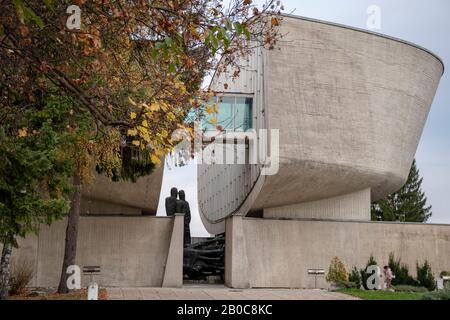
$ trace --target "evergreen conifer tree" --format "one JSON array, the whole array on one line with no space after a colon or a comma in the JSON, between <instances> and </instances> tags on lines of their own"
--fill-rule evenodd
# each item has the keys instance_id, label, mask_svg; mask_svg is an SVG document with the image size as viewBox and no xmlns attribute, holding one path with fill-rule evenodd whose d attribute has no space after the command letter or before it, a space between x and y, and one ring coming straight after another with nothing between
<instances>
[{"instance_id":1,"label":"evergreen conifer tree","mask_svg":"<svg viewBox=\"0 0 450 320\"><path fill-rule=\"evenodd\" d=\"M378 201L372 204L371 213L372 211L372 220L385 221L419 222L423 223L428 221L432 214L431 209L432 207L427 205L427 199L424 192L422 191L421 186L423 180L420 176L415 160L414 159L406 184L398 191L389 195L385 198Z\"/></svg>"}]
</instances>

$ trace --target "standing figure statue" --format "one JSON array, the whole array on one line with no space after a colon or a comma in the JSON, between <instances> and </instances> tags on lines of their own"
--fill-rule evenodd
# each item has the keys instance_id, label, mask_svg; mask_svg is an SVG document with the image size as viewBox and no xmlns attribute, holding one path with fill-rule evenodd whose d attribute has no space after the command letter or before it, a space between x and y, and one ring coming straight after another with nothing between
<instances>
[{"instance_id":1,"label":"standing figure statue","mask_svg":"<svg viewBox=\"0 0 450 320\"><path fill-rule=\"evenodd\" d=\"M189 204L185 199L185 194L184 190L180 190L178 193L179 199L177 203L176 209L177 213L181 213L184 214L184 246L190 245L191 241L190 230L190 223L191 219L190 208Z\"/></svg>"},{"instance_id":2,"label":"standing figure statue","mask_svg":"<svg viewBox=\"0 0 450 320\"><path fill-rule=\"evenodd\" d=\"M167 216L173 216L177 211L177 198L178 192L177 188L173 187L170 192L171 195L165 199L165 207Z\"/></svg>"}]
</instances>

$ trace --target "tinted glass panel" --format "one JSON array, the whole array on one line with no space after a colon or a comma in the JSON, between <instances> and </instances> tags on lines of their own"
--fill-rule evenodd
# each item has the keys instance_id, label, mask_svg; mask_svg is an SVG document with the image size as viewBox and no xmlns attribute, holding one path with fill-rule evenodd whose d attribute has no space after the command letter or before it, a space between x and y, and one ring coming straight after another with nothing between
<instances>
[{"instance_id":1,"label":"tinted glass panel","mask_svg":"<svg viewBox=\"0 0 450 320\"><path fill-rule=\"evenodd\" d=\"M234 110L235 118L234 131L246 131L252 127L252 98L245 98L237 97L235 102L235 106Z\"/></svg>"},{"instance_id":2,"label":"tinted glass panel","mask_svg":"<svg viewBox=\"0 0 450 320\"><path fill-rule=\"evenodd\" d=\"M233 130L234 115L233 112L234 97L222 97L219 101L219 112L217 116L218 125L222 126L225 130Z\"/></svg>"},{"instance_id":3,"label":"tinted glass panel","mask_svg":"<svg viewBox=\"0 0 450 320\"><path fill-rule=\"evenodd\" d=\"M206 114L206 121L203 121L203 127L207 130L216 130L216 125L210 123L211 118L217 118L217 125L222 127L225 131L245 131L252 128L252 98L240 97L226 96L218 99L216 98L210 102L210 106L214 104L214 101L218 101L218 114Z\"/></svg>"}]
</instances>

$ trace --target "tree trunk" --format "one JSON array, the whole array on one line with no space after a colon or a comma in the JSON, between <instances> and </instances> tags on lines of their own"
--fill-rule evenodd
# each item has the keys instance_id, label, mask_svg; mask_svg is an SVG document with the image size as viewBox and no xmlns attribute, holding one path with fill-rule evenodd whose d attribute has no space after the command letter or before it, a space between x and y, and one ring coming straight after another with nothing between
<instances>
[{"instance_id":1,"label":"tree trunk","mask_svg":"<svg viewBox=\"0 0 450 320\"><path fill-rule=\"evenodd\" d=\"M9 292L10 272L11 272L10 263L11 256L13 245L9 242L7 242L3 244L3 247L0 268L0 300L4 300L9 296Z\"/></svg>"},{"instance_id":2,"label":"tree trunk","mask_svg":"<svg viewBox=\"0 0 450 320\"><path fill-rule=\"evenodd\" d=\"M80 210L82 185L80 177L76 175L74 178L74 183L75 191L72 196L71 203L71 208L69 212L67 226L66 230L65 245L64 257L61 274L60 281L58 288L58 293L68 293L69 289L67 285L67 280L69 276L67 273L67 268L70 266L75 264L77 245L78 229Z\"/></svg>"}]
</instances>

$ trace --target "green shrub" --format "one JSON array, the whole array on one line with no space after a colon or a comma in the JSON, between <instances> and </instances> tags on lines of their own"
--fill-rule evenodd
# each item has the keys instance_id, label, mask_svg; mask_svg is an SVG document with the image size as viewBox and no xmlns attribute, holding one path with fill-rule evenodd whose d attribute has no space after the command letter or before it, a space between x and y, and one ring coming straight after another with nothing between
<instances>
[{"instance_id":1,"label":"green shrub","mask_svg":"<svg viewBox=\"0 0 450 320\"><path fill-rule=\"evenodd\" d=\"M360 273L356 267L353 267L353 268L350 274L349 275L349 280L350 282L354 282L356 286L356 288L360 288L361 286L361 277Z\"/></svg>"},{"instance_id":2,"label":"green shrub","mask_svg":"<svg viewBox=\"0 0 450 320\"><path fill-rule=\"evenodd\" d=\"M345 282L340 282L336 284L338 288L347 289L359 289L360 287L357 283L350 281L343 281Z\"/></svg>"},{"instance_id":3,"label":"green shrub","mask_svg":"<svg viewBox=\"0 0 450 320\"><path fill-rule=\"evenodd\" d=\"M366 271L369 266L373 265L377 265L377 262L373 256L374 255L371 255L367 263L365 268L360 270L360 276L361 274L360 280L361 278L361 284L363 285L364 289L368 290L367 285L367 280L369 277L369 276Z\"/></svg>"},{"instance_id":4,"label":"green shrub","mask_svg":"<svg viewBox=\"0 0 450 320\"><path fill-rule=\"evenodd\" d=\"M331 262L329 268L328 273L326 277L326 281L329 282L337 284L344 282L348 282L348 274L345 267L344 263L337 257L334 257Z\"/></svg>"},{"instance_id":5,"label":"green shrub","mask_svg":"<svg viewBox=\"0 0 450 320\"><path fill-rule=\"evenodd\" d=\"M450 300L450 290L441 290L443 291L429 292L425 294L420 298L423 300Z\"/></svg>"},{"instance_id":6,"label":"green shrub","mask_svg":"<svg viewBox=\"0 0 450 320\"><path fill-rule=\"evenodd\" d=\"M424 287L420 287L407 285L399 285L394 287L395 291L400 292L416 292L420 293L424 292L428 292L428 289Z\"/></svg>"},{"instance_id":7,"label":"green shrub","mask_svg":"<svg viewBox=\"0 0 450 320\"><path fill-rule=\"evenodd\" d=\"M430 291L432 291L436 289L436 284L435 279L432 273L431 267L426 259L424 263L421 267L417 262L417 279L421 286L425 287Z\"/></svg>"},{"instance_id":8,"label":"green shrub","mask_svg":"<svg viewBox=\"0 0 450 320\"><path fill-rule=\"evenodd\" d=\"M399 259L396 260L393 253L392 252L389 256L389 260L388 264L392 272L395 277L392 281L392 285L394 286L403 285L416 286L420 286L420 284L413 277L409 275L409 271L407 265L401 263L401 260Z\"/></svg>"}]
</instances>

